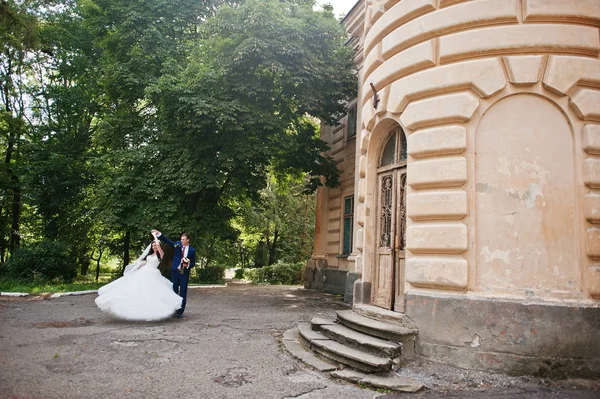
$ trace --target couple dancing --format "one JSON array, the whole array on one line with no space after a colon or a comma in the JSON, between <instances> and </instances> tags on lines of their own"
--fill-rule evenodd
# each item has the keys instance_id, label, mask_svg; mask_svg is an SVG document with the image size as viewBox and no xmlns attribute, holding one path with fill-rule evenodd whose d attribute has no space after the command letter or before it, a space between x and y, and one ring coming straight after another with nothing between
<instances>
[{"instance_id":1,"label":"couple dancing","mask_svg":"<svg viewBox=\"0 0 600 399\"><path fill-rule=\"evenodd\" d=\"M185 233L181 234L179 241L173 242L156 230L151 230L154 240L136 261L126 267L122 277L100 288L95 302L100 309L122 319L142 321L151 321L164 319L173 315L177 318L181 318L185 309L187 292L190 270L195 264L196 250L189 245L189 235ZM162 276L158 268L160 261L164 256L160 241L175 248L171 268L171 282Z\"/></svg>"}]
</instances>

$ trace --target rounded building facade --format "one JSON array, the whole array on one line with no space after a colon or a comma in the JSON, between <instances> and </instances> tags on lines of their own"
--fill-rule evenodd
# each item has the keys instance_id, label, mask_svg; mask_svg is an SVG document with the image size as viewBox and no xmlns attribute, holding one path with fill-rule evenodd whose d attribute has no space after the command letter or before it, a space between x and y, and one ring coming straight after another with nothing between
<instances>
[{"instance_id":1,"label":"rounded building facade","mask_svg":"<svg viewBox=\"0 0 600 399\"><path fill-rule=\"evenodd\" d=\"M600 3L596 0L370 0L356 5L364 11L364 35L360 38L363 63L360 75L355 162L353 260L358 279L354 284L354 307L373 306L408 315L419 328L418 353L431 359L470 368L500 370L511 373L544 373L552 370L569 375L600 376L600 114Z\"/></svg>"}]
</instances>

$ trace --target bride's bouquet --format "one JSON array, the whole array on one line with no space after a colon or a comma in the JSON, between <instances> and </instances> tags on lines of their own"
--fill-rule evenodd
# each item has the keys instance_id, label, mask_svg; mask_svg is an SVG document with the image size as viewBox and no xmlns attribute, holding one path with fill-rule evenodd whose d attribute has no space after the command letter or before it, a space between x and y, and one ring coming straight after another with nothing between
<instances>
[{"instance_id":1,"label":"bride's bouquet","mask_svg":"<svg viewBox=\"0 0 600 399\"><path fill-rule=\"evenodd\" d=\"M179 268L181 274L184 274L185 270L188 266L190 262L190 260L186 257L183 257L180 265Z\"/></svg>"}]
</instances>

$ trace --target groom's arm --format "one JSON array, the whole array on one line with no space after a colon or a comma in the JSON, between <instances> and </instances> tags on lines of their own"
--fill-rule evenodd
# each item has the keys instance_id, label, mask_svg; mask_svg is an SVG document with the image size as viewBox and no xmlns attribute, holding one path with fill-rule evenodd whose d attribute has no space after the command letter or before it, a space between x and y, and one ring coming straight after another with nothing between
<instances>
[{"instance_id":1,"label":"groom's arm","mask_svg":"<svg viewBox=\"0 0 600 399\"><path fill-rule=\"evenodd\" d=\"M161 241L173 247L177 244L166 237L167 236L162 235L162 233L158 232L157 231L156 237Z\"/></svg>"},{"instance_id":2,"label":"groom's arm","mask_svg":"<svg viewBox=\"0 0 600 399\"><path fill-rule=\"evenodd\" d=\"M190 263L189 267L191 268L191 267L195 266L196 260L196 253L195 248L194 250L191 255L191 256L187 257L190 259Z\"/></svg>"}]
</instances>

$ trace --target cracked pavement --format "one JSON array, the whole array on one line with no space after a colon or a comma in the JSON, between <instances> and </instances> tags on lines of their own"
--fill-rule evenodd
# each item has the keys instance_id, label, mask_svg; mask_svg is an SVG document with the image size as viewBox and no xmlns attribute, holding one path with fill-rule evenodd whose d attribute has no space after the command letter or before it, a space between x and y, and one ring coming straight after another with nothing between
<instances>
[{"instance_id":1,"label":"cracked pavement","mask_svg":"<svg viewBox=\"0 0 600 399\"><path fill-rule=\"evenodd\" d=\"M483 374L420 361L404 370L409 376L419 378L432 389L413 394L381 393L329 378L328 374L315 371L293 358L282 348L281 337L284 331L316 316L334 318L336 309L350 309L338 296L304 289L297 286L255 286L247 284L231 284L226 288L196 288L188 290L188 300L184 320L170 319L158 322L127 322L113 319L98 309L94 302L96 295L68 296L52 299L37 297L16 298L0 297L0 398L68 399L73 398L248 398L275 399L296 398L309 399L332 398L356 399L371 398L432 398L461 397L544 398L548 397L597 398L597 384L588 389L568 389L526 380Z\"/></svg>"},{"instance_id":2,"label":"cracked pavement","mask_svg":"<svg viewBox=\"0 0 600 399\"><path fill-rule=\"evenodd\" d=\"M225 288L196 288L188 290L188 301L184 320L173 319L157 322L131 322L116 320L100 311L94 303L95 294L48 299L34 298L0 298L0 398L165 398L304 398L343 397L347 399L372 398L381 394L332 379L301 364L284 351L281 345L281 336L285 330L316 316L333 317L335 309L347 309L339 297L289 286L254 286L246 284L235 284Z\"/></svg>"}]
</instances>

